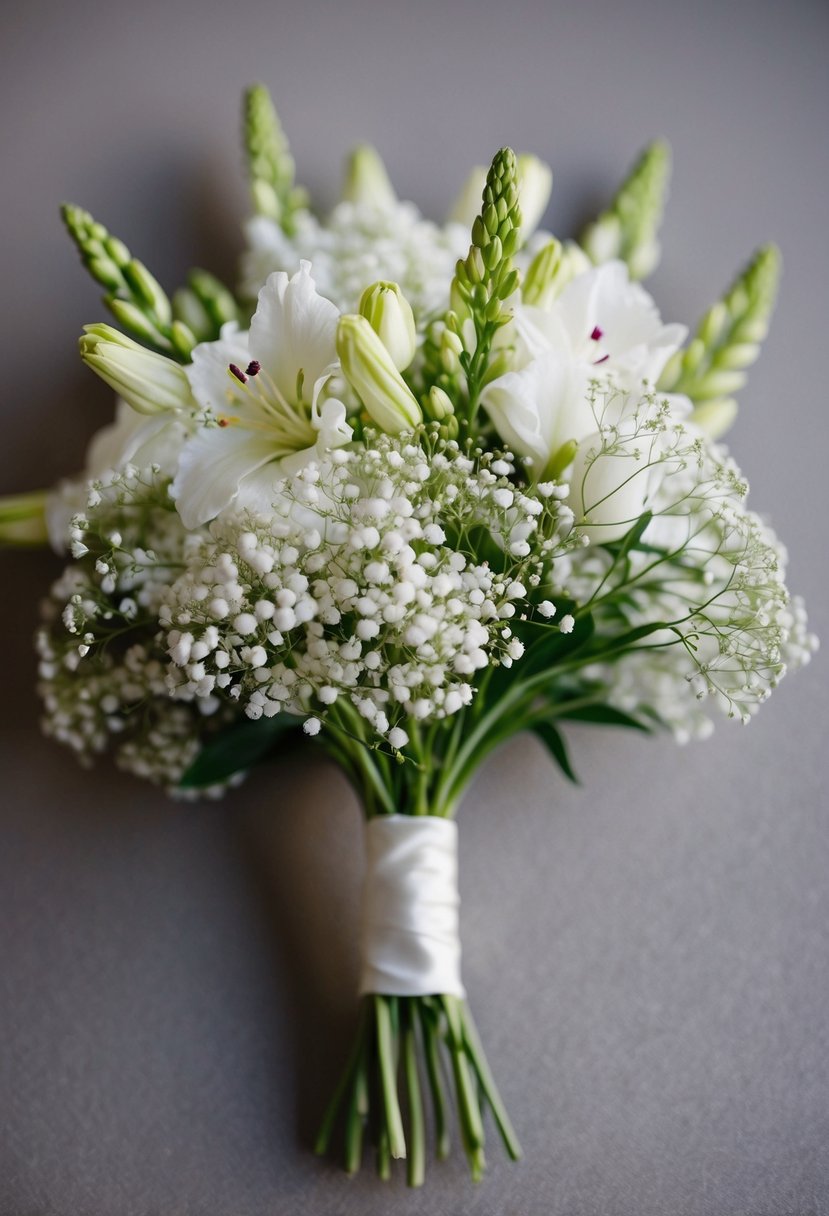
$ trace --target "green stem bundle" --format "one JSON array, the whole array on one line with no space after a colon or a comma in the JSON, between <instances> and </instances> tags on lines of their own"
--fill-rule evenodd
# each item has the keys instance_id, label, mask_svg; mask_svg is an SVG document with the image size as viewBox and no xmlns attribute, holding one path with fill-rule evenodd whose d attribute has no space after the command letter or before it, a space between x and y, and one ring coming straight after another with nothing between
<instances>
[{"instance_id":1,"label":"green stem bundle","mask_svg":"<svg viewBox=\"0 0 829 1216\"><path fill-rule=\"evenodd\" d=\"M359 1023L349 1059L325 1115L314 1150L320 1155L328 1152L341 1123L345 1169L352 1174L360 1168L367 1133L375 1142L377 1173L382 1178L389 1178L393 1159L406 1159L408 1185L415 1187L424 1182L427 1151L426 1093L430 1098L435 1157L442 1161L450 1154L450 1100L453 1089L457 1112L457 1126L473 1180L481 1181L486 1166L484 1116L489 1109L510 1159L519 1160L522 1151L492 1076L467 1002L449 994L407 997L372 994L362 997Z\"/></svg>"}]
</instances>

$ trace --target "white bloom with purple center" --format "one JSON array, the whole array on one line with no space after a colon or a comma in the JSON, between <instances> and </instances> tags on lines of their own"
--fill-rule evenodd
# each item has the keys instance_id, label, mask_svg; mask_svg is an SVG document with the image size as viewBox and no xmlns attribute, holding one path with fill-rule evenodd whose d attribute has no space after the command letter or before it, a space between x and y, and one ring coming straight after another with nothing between
<instances>
[{"instance_id":1,"label":"white bloom with purple center","mask_svg":"<svg viewBox=\"0 0 829 1216\"><path fill-rule=\"evenodd\" d=\"M218 340L196 346L188 374L193 395L206 420L184 444L172 490L181 517L187 528L194 528L216 516L231 503L268 510L272 501L274 483L327 451L348 443L353 436L342 401L326 395L331 378L339 371L335 342L339 311L317 292L308 261L290 279L283 271L272 274L261 291L248 334L226 330Z\"/></svg>"},{"instance_id":2,"label":"white bloom with purple center","mask_svg":"<svg viewBox=\"0 0 829 1216\"><path fill-rule=\"evenodd\" d=\"M670 356L678 349L688 331L681 325L663 325L653 300L640 285L631 282L623 262L611 262L576 276L548 309L520 304L516 309L510 335L515 342L513 367L486 386L481 399L501 438L530 463L536 477L540 478L560 449L571 441L580 442L597 431L597 422L589 390L591 381L611 382L624 392L640 391L644 380L653 386Z\"/></svg>"}]
</instances>

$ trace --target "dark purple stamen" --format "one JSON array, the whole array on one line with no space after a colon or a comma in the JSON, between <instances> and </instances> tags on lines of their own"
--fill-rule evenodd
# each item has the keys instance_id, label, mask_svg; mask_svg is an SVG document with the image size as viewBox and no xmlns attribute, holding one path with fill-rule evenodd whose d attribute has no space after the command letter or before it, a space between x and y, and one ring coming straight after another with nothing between
<instances>
[{"instance_id":1,"label":"dark purple stamen","mask_svg":"<svg viewBox=\"0 0 829 1216\"><path fill-rule=\"evenodd\" d=\"M248 365L246 369L246 374L249 376L254 377L261 371L261 364L256 360L252 360Z\"/></svg>"},{"instance_id":2,"label":"dark purple stamen","mask_svg":"<svg viewBox=\"0 0 829 1216\"><path fill-rule=\"evenodd\" d=\"M594 365L602 364L610 358L609 354L605 354L604 356L594 361Z\"/></svg>"},{"instance_id":3,"label":"dark purple stamen","mask_svg":"<svg viewBox=\"0 0 829 1216\"><path fill-rule=\"evenodd\" d=\"M229 369L231 373L240 383L245 384L247 380L246 376L236 364L230 362Z\"/></svg>"},{"instance_id":4,"label":"dark purple stamen","mask_svg":"<svg viewBox=\"0 0 829 1216\"><path fill-rule=\"evenodd\" d=\"M603 331L597 324L593 329L590 335L590 339L594 341L599 341L603 336Z\"/></svg>"}]
</instances>

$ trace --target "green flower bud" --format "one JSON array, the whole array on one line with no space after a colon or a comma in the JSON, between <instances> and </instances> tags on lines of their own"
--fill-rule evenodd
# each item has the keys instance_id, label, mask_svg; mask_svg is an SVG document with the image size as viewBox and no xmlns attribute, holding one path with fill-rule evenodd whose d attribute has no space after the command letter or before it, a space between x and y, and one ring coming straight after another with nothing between
<instances>
[{"instance_id":1,"label":"green flower bud","mask_svg":"<svg viewBox=\"0 0 829 1216\"><path fill-rule=\"evenodd\" d=\"M80 353L85 363L93 370L139 413L152 414L194 407L187 375L181 366L172 359L148 350L120 332L105 324L97 324L84 327L84 333L79 342Z\"/></svg>"},{"instance_id":2,"label":"green flower bud","mask_svg":"<svg viewBox=\"0 0 829 1216\"><path fill-rule=\"evenodd\" d=\"M132 288L141 302L154 313L161 325L167 326L172 318L172 311L169 299L155 278L140 261L132 259L123 268L123 274L125 279Z\"/></svg>"},{"instance_id":3,"label":"green flower bud","mask_svg":"<svg viewBox=\"0 0 829 1216\"><path fill-rule=\"evenodd\" d=\"M711 440L717 440L729 430L736 418L738 410L737 402L733 398L707 401L696 406L691 415L691 419Z\"/></svg>"},{"instance_id":4,"label":"green flower bud","mask_svg":"<svg viewBox=\"0 0 829 1216\"><path fill-rule=\"evenodd\" d=\"M343 373L360 398L373 421L386 433L396 433L414 427L422 421L422 414L417 401L403 379L388 351L365 317L355 314L348 314L341 317L338 325L336 342Z\"/></svg>"},{"instance_id":5,"label":"green flower bud","mask_svg":"<svg viewBox=\"0 0 829 1216\"><path fill-rule=\"evenodd\" d=\"M430 417L438 421L442 421L452 416L454 412L454 406L448 394L440 386L434 385L431 389L428 395L428 412Z\"/></svg>"},{"instance_id":6,"label":"green flower bud","mask_svg":"<svg viewBox=\"0 0 829 1216\"><path fill-rule=\"evenodd\" d=\"M359 145L349 156L342 196L343 200L357 204L367 204L383 209L391 208L396 203L397 198L379 153L371 145Z\"/></svg>"},{"instance_id":7,"label":"green flower bud","mask_svg":"<svg viewBox=\"0 0 829 1216\"><path fill-rule=\"evenodd\" d=\"M380 281L365 289L359 302L359 313L365 317L388 351L398 371L404 371L411 363L417 350L417 339L415 321L411 306L396 283Z\"/></svg>"},{"instance_id":8,"label":"green flower bud","mask_svg":"<svg viewBox=\"0 0 829 1216\"><path fill-rule=\"evenodd\" d=\"M46 523L46 511L47 491L39 491L30 493L0 498L0 546L42 547L48 543L48 533Z\"/></svg>"}]
</instances>

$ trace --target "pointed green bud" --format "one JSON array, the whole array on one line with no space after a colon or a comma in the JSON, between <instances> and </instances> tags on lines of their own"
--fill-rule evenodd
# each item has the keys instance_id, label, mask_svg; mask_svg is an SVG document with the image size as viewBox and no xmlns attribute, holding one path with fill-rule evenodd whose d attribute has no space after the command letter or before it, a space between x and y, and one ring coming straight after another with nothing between
<instances>
[{"instance_id":1,"label":"pointed green bud","mask_svg":"<svg viewBox=\"0 0 829 1216\"><path fill-rule=\"evenodd\" d=\"M383 209L389 209L395 205L397 198L384 164L377 150L369 145L360 145L352 151L348 158L342 194L342 200L360 205L368 205Z\"/></svg>"},{"instance_id":2,"label":"pointed green bud","mask_svg":"<svg viewBox=\"0 0 829 1216\"><path fill-rule=\"evenodd\" d=\"M210 337L218 337L219 331L225 323L241 321L239 307L234 297L221 281L207 271L197 268L190 271L188 275L188 285L203 306L213 323L213 331Z\"/></svg>"},{"instance_id":3,"label":"pointed green bud","mask_svg":"<svg viewBox=\"0 0 829 1216\"><path fill-rule=\"evenodd\" d=\"M713 438L720 437L732 423L737 411L733 396L745 383L747 370L759 355L761 341L766 335L777 292L781 267L780 253L775 246L769 245L760 249L744 271L738 276L724 296L707 311L700 322L696 334L685 349L674 354L659 379L658 389L688 395L697 407L692 416L694 421Z\"/></svg>"},{"instance_id":4,"label":"pointed green bud","mask_svg":"<svg viewBox=\"0 0 829 1216\"><path fill-rule=\"evenodd\" d=\"M417 339L415 321L412 309L397 283L379 281L365 289L359 303L359 313L365 317L388 351L398 371L403 371L411 364L417 349Z\"/></svg>"},{"instance_id":5,"label":"pointed green bud","mask_svg":"<svg viewBox=\"0 0 829 1216\"><path fill-rule=\"evenodd\" d=\"M467 228L471 228L480 211L481 200L487 177L487 169L482 166L476 166L470 173L461 191L455 200L447 217L447 222L460 224Z\"/></svg>"},{"instance_id":6,"label":"pointed green bud","mask_svg":"<svg viewBox=\"0 0 829 1216\"><path fill-rule=\"evenodd\" d=\"M273 218L289 236L295 230L296 214L307 207L307 194L294 185L295 167L286 138L267 88L259 83L248 88L244 95L243 132L253 206L255 213Z\"/></svg>"},{"instance_id":7,"label":"pointed green bud","mask_svg":"<svg viewBox=\"0 0 829 1216\"><path fill-rule=\"evenodd\" d=\"M207 341L216 336L213 319L207 312L203 304L191 289L184 287L177 290L173 297L173 314L177 321L186 325L198 341Z\"/></svg>"},{"instance_id":8,"label":"pointed green bud","mask_svg":"<svg viewBox=\"0 0 829 1216\"><path fill-rule=\"evenodd\" d=\"M112 313L116 320L140 339L149 344L165 350L171 350L171 342L139 306L130 301L116 297L112 297L106 301Z\"/></svg>"},{"instance_id":9,"label":"pointed green bud","mask_svg":"<svg viewBox=\"0 0 829 1216\"><path fill-rule=\"evenodd\" d=\"M738 413L738 406L736 401L732 399L720 399L700 403L692 412L691 419L710 439L716 440L723 436L732 426Z\"/></svg>"},{"instance_id":10,"label":"pointed green bud","mask_svg":"<svg viewBox=\"0 0 829 1216\"><path fill-rule=\"evenodd\" d=\"M48 492L39 491L0 498L0 547L42 547L48 544L49 540L46 522L46 507Z\"/></svg>"},{"instance_id":11,"label":"pointed green bud","mask_svg":"<svg viewBox=\"0 0 829 1216\"><path fill-rule=\"evenodd\" d=\"M521 236L524 243L532 235L543 217L548 205L552 190L553 175L550 166L532 154L520 154L517 159L519 194L521 213Z\"/></svg>"},{"instance_id":12,"label":"pointed green bud","mask_svg":"<svg viewBox=\"0 0 829 1216\"><path fill-rule=\"evenodd\" d=\"M78 344L83 361L139 413L153 414L195 407L186 373L180 364L165 356L148 350L105 323L84 327L84 333Z\"/></svg>"},{"instance_id":13,"label":"pointed green bud","mask_svg":"<svg viewBox=\"0 0 829 1216\"><path fill-rule=\"evenodd\" d=\"M426 411L429 417L437 421L441 422L450 417L454 414L454 406L448 394L436 384L430 390L426 404Z\"/></svg>"},{"instance_id":14,"label":"pointed green bud","mask_svg":"<svg viewBox=\"0 0 829 1216\"><path fill-rule=\"evenodd\" d=\"M607 211L602 214L586 230L580 242L595 265L618 257L626 262L633 279L646 277L657 266L660 250L657 235L661 223L670 175L670 147L665 141L657 141L647 148L619 189Z\"/></svg>"},{"instance_id":15,"label":"pointed green bud","mask_svg":"<svg viewBox=\"0 0 829 1216\"><path fill-rule=\"evenodd\" d=\"M562 261L562 246L558 240L553 239L539 250L528 267L522 286L522 298L524 303L543 309L549 309L558 295L556 278Z\"/></svg>"},{"instance_id":16,"label":"pointed green bud","mask_svg":"<svg viewBox=\"0 0 829 1216\"><path fill-rule=\"evenodd\" d=\"M190 328L183 322L175 319L170 326L170 338L176 354L184 361L189 361L194 347L197 343L197 339Z\"/></svg>"},{"instance_id":17,"label":"pointed green bud","mask_svg":"<svg viewBox=\"0 0 829 1216\"><path fill-rule=\"evenodd\" d=\"M339 319L336 343L343 373L360 398L373 421L385 432L393 434L417 426L422 420L422 414L417 401L398 370L386 348L365 317L357 314L346 314Z\"/></svg>"},{"instance_id":18,"label":"pointed green bud","mask_svg":"<svg viewBox=\"0 0 829 1216\"><path fill-rule=\"evenodd\" d=\"M138 260L132 259L123 267L124 278L133 290L139 301L145 305L147 309L153 313L162 326L168 326L172 318L172 311L169 299L154 276Z\"/></svg>"}]
</instances>

